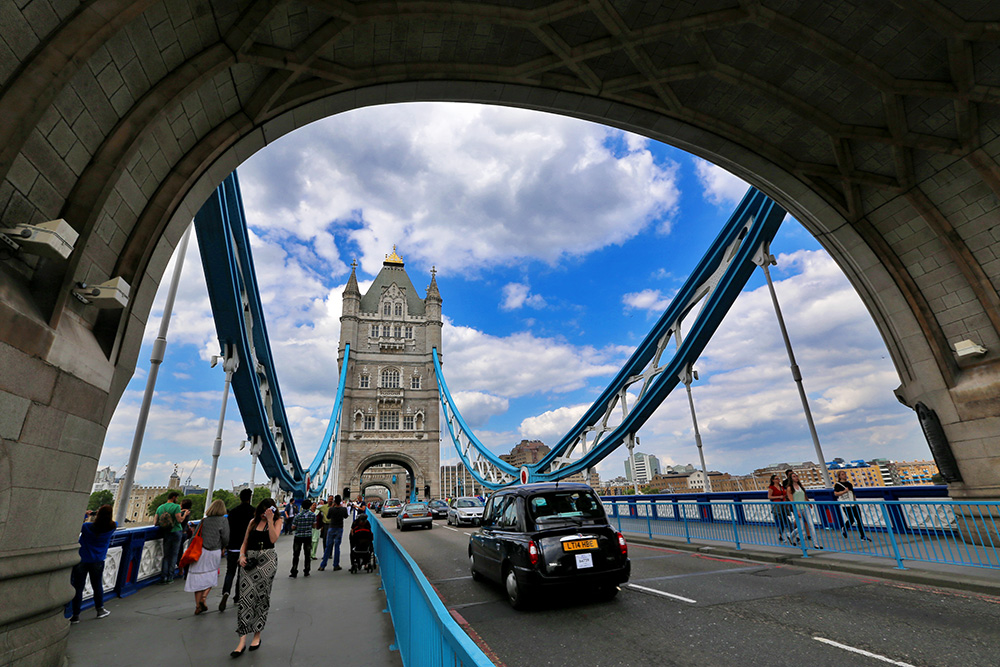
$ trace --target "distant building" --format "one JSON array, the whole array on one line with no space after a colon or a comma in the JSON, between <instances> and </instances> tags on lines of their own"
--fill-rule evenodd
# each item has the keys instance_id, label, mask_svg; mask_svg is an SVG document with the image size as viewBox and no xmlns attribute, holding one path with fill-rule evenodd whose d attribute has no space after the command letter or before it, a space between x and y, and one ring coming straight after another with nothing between
<instances>
[{"instance_id":1,"label":"distant building","mask_svg":"<svg viewBox=\"0 0 1000 667\"><path fill-rule=\"evenodd\" d=\"M822 468L817 464L810 461L798 462L776 463L754 470L752 476L768 480L772 474L778 474L783 481L785 477L785 471L791 469L797 473L803 485L807 488L825 488L825 481L823 477Z\"/></svg>"},{"instance_id":2,"label":"distant building","mask_svg":"<svg viewBox=\"0 0 1000 667\"><path fill-rule=\"evenodd\" d=\"M920 485L933 484L933 477L939 473L936 462L931 460L891 462L890 469L894 483L898 485Z\"/></svg>"},{"instance_id":3,"label":"distant building","mask_svg":"<svg viewBox=\"0 0 1000 667\"><path fill-rule=\"evenodd\" d=\"M440 467L440 480L442 497L479 496L485 497L490 492L480 485L465 466L461 463L456 465L444 465Z\"/></svg>"},{"instance_id":4,"label":"distant building","mask_svg":"<svg viewBox=\"0 0 1000 667\"><path fill-rule=\"evenodd\" d=\"M500 459L519 469L523 466L535 464L550 453L551 449L541 441L535 440L522 440L507 454L500 455ZM564 481L571 482L587 483L596 489L600 484L599 474L592 469L586 482L583 472L566 477Z\"/></svg>"},{"instance_id":5,"label":"distant building","mask_svg":"<svg viewBox=\"0 0 1000 667\"><path fill-rule=\"evenodd\" d=\"M625 462L625 475L627 480L643 485L647 484L652 478L660 473L660 468L658 459L654 456L640 452L635 452L632 456L628 457Z\"/></svg>"}]
</instances>

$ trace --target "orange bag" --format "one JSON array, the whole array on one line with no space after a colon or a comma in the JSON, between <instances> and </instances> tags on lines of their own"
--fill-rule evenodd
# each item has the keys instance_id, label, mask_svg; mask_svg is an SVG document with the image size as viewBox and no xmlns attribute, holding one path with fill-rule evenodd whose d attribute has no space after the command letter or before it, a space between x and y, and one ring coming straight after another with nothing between
<instances>
[{"instance_id":1,"label":"orange bag","mask_svg":"<svg viewBox=\"0 0 1000 667\"><path fill-rule=\"evenodd\" d=\"M200 534L201 528L201 524L199 524L198 529L188 545L178 563L178 568L184 568L195 563L199 560L203 550L203 540Z\"/></svg>"}]
</instances>

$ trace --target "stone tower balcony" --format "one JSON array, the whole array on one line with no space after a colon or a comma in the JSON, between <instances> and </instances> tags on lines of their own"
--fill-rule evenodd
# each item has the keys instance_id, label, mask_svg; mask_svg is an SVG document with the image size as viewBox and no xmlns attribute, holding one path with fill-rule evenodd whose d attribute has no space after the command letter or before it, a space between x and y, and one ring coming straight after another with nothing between
<instances>
[{"instance_id":1,"label":"stone tower balcony","mask_svg":"<svg viewBox=\"0 0 1000 667\"><path fill-rule=\"evenodd\" d=\"M401 406L403 402L404 390L400 388L377 388L377 400L380 406Z\"/></svg>"}]
</instances>

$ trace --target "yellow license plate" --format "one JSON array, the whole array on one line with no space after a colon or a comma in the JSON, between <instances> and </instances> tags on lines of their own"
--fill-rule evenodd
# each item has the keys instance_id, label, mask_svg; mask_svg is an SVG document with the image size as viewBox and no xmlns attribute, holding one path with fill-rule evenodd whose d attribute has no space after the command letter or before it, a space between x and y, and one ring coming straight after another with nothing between
<instances>
[{"instance_id":1,"label":"yellow license plate","mask_svg":"<svg viewBox=\"0 0 1000 667\"><path fill-rule=\"evenodd\" d=\"M598 541L595 539L586 539L584 540L578 540L566 541L562 543L563 551L565 552L587 550L598 549Z\"/></svg>"}]
</instances>

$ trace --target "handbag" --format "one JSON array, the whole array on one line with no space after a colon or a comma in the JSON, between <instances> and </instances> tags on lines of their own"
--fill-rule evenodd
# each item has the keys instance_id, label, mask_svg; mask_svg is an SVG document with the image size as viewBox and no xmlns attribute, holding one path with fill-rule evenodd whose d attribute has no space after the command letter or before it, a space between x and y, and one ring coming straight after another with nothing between
<instances>
[{"instance_id":1,"label":"handbag","mask_svg":"<svg viewBox=\"0 0 1000 667\"><path fill-rule=\"evenodd\" d=\"M193 564L199 560L203 550L203 540L201 534L201 525L200 523L194 536L190 541L179 561L178 567L183 568Z\"/></svg>"}]
</instances>

